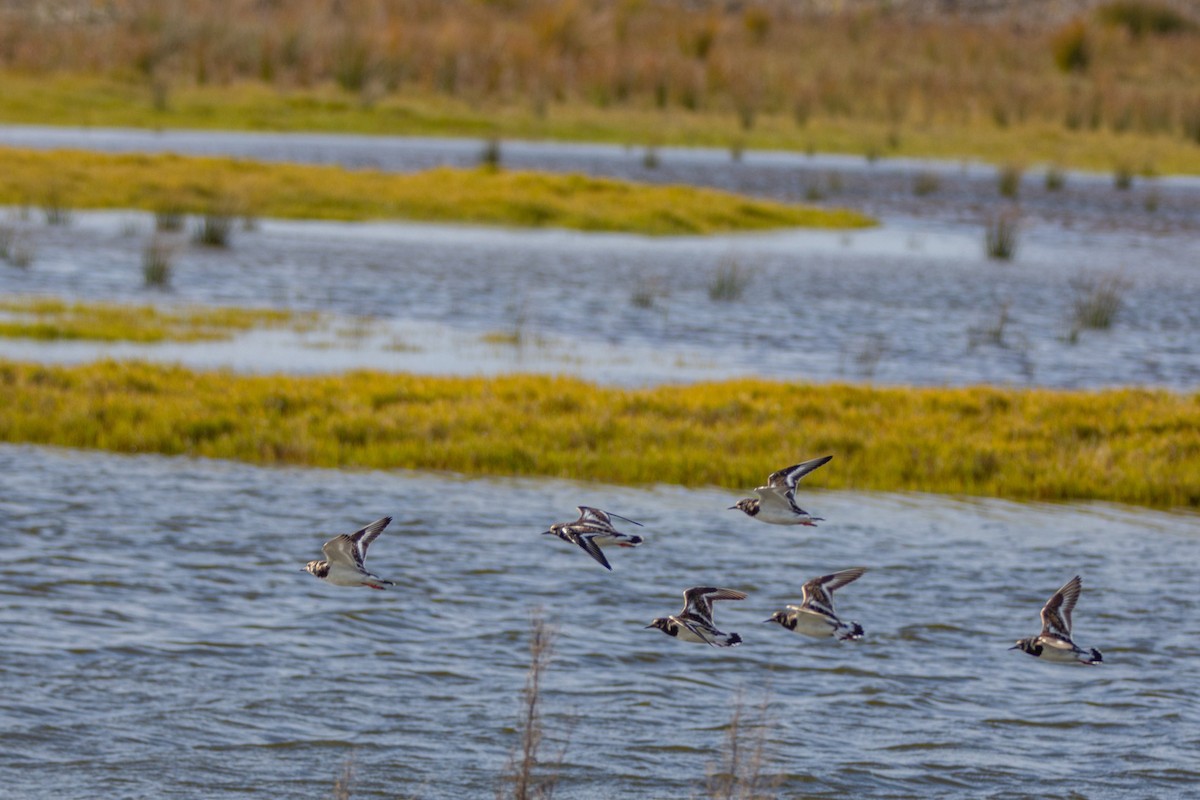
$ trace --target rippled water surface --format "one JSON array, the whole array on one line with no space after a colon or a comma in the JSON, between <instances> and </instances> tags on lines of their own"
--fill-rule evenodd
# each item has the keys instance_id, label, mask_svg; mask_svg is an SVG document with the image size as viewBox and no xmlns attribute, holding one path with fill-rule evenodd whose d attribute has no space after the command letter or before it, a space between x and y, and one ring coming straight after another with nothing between
<instances>
[{"instance_id":1,"label":"rippled water surface","mask_svg":"<svg viewBox=\"0 0 1200 800\"><path fill-rule=\"evenodd\" d=\"M229 463L0 446L0 620L6 635L0 654L0 785L10 797L326 797L348 757L356 763L355 797L491 797L511 749L526 667L530 613L539 606L559 631L542 698L554 750L569 731L558 796L570 798L700 797L739 694L751 709L768 700L767 767L784 796L874 797L1184 797L1195 791L1200 730L1200 530L1196 517L1104 506L1048 506L922 496L811 492L805 505L829 520L814 531L767 527L726 509L737 493L660 487L642 489L528 480L472 480L450 475L254 468ZM838 593L839 612L867 629L863 641L843 644L801 638L760 620L797 597L805 578L862 563L871 571ZM1106 664L1093 668L1046 665L1006 647L1037 630L1040 603L1076 572L1085 584L1075 617L1076 639L1104 651ZM389 592L332 588L299 571L330 534L349 531L386 513L396 519L371 550L369 566L399 584ZM612 553L612 574L566 543L538 535L551 522L571 517L577 502L608 508L645 522L645 545ZM740 588L749 599L717 605L718 625L743 634L745 645L725 650L678 642L641 626L679 608L682 588L703 583Z\"/></svg>"}]
</instances>

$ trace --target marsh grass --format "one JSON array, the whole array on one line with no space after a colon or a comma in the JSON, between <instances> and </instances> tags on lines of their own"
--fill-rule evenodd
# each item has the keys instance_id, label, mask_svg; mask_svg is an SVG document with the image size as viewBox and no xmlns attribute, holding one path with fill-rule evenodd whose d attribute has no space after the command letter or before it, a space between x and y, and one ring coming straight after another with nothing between
<instances>
[{"instance_id":1,"label":"marsh grass","mask_svg":"<svg viewBox=\"0 0 1200 800\"><path fill-rule=\"evenodd\" d=\"M48 22L46 3L7 3L0 70L6 70L0 115L5 121L77 125L308 130L635 141L653 130L663 144L726 146L733 136L744 136L748 147L803 149L809 140L822 150L860 153L892 149L914 155L1047 159L1067 141L1072 166L1096 166L1101 153L1113 153L1115 133L1168 144L1182 161L1195 165L1200 156L1184 147L1182 116L1200 81L1200 37L1190 22L1163 36L1153 32L1171 27L1167 14L1123 11L1116 27L1095 14L1069 21L1067 11L1081 3L958 3L954 14L928 13L934 2L672 2L666 14L661 3L640 1L560 4L511 0L424 2L380 0L367 4L196 0L164 14L158 3L107 3ZM766 23L750 34L743 16L751 12ZM1174 0L1177 15L1192 22L1196 10ZM1151 44L1136 41L1139 30L1155 37Z\"/></svg>"},{"instance_id":2,"label":"marsh grass","mask_svg":"<svg viewBox=\"0 0 1200 800\"><path fill-rule=\"evenodd\" d=\"M1097 19L1106 24L1123 28L1135 38L1151 35L1159 36L1192 32L1196 30L1196 23L1175 8L1165 3L1152 0L1117 0L1098 7L1095 13Z\"/></svg>"},{"instance_id":3,"label":"marsh grass","mask_svg":"<svg viewBox=\"0 0 1200 800\"><path fill-rule=\"evenodd\" d=\"M175 206L169 206L155 210L155 229L160 232L167 233L182 231L186 224L186 214L183 208Z\"/></svg>"},{"instance_id":4,"label":"marsh grass","mask_svg":"<svg viewBox=\"0 0 1200 800\"><path fill-rule=\"evenodd\" d=\"M230 240L234 225L234 217L230 212L223 210L212 210L205 214L198 223L193 233L193 242L203 246L217 248L227 248L230 244Z\"/></svg>"},{"instance_id":5,"label":"marsh grass","mask_svg":"<svg viewBox=\"0 0 1200 800\"><path fill-rule=\"evenodd\" d=\"M1066 177L1064 172L1058 165L1052 165L1046 169L1044 180L1044 185L1046 190L1052 192L1061 191L1065 186Z\"/></svg>"},{"instance_id":6,"label":"marsh grass","mask_svg":"<svg viewBox=\"0 0 1200 800\"><path fill-rule=\"evenodd\" d=\"M1123 191L1127 191L1132 188L1134 175L1133 169L1129 163L1125 162L1120 162L1114 167L1113 176L1114 187L1118 190Z\"/></svg>"},{"instance_id":7,"label":"marsh grass","mask_svg":"<svg viewBox=\"0 0 1200 800\"><path fill-rule=\"evenodd\" d=\"M743 297L753 277L753 270L744 266L735 259L725 259L717 267L708 285L708 295L711 300L721 302L731 302L739 300Z\"/></svg>"},{"instance_id":8,"label":"marsh grass","mask_svg":"<svg viewBox=\"0 0 1200 800\"><path fill-rule=\"evenodd\" d=\"M502 157L501 143L499 139L495 137L490 137L484 141L479 158L479 165L486 169L497 170L501 167Z\"/></svg>"},{"instance_id":9,"label":"marsh grass","mask_svg":"<svg viewBox=\"0 0 1200 800\"><path fill-rule=\"evenodd\" d=\"M0 260L6 261L10 259L13 250L13 246L17 238L17 229L15 225L5 222L0 222Z\"/></svg>"},{"instance_id":10,"label":"marsh grass","mask_svg":"<svg viewBox=\"0 0 1200 800\"><path fill-rule=\"evenodd\" d=\"M914 177L912 184L913 192L916 196L925 196L932 195L941 189L941 179L938 174L927 170L919 171Z\"/></svg>"},{"instance_id":11,"label":"marsh grass","mask_svg":"<svg viewBox=\"0 0 1200 800\"><path fill-rule=\"evenodd\" d=\"M1111 328L1124 304L1124 297L1132 287L1132 283L1120 273L1109 273L1098 276L1080 275L1070 280L1069 285L1072 292L1071 311L1071 331L1070 337L1073 342L1082 330L1106 330Z\"/></svg>"},{"instance_id":12,"label":"marsh grass","mask_svg":"<svg viewBox=\"0 0 1200 800\"><path fill-rule=\"evenodd\" d=\"M1005 164L997 171L997 185L1000 196L1010 199L1014 199L1019 195L1022 177L1022 171L1020 167L1014 164Z\"/></svg>"},{"instance_id":13,"label":"marsh grass","mask_svg":"<svg viewBox=\"0 0 1200 800\"><path fill-rule=\"evenodd\" d=\"M635 280L631 296L631 302L635 307L646 309L654 307L658 299L667 297L669 292L661 278L655 277L640 276Z\"/></svg>"},{"instance_id":14,"label":"marsh grass","mask_svg":"<svg viewBox=\"0 0 1200 800\"><path fill-rule=\"evenodd\" d=\"M56 180L51 182L50 186L45 195L42 205L42 209L46 224L53 226L65 226L71 223L71 211L66 203L63 189Z\"/></svg>"},{"instance_id":15,"label":"marsh grass","mask_svg":"<svg viewBox=\"0 0 1200 800\"><path fill-rule=\"evenodd\" d=\"M1005 210L995 215L987 222L985 230L985 252L988 258L995 260L1011 260L1016 253L1019 222L1019 214L1012 210Z\"/></svg>"},{"instance_id":16,"label":"marsh grass","mask_svg":"<svg viewBox=\"0 0 1200 800\"><path fill-rule=\"evenodd\" d=\"M154 235L143 248L142 261L143 282L146 287L159 289L167 287L170 283L171 275L173 270L174 246L160 235Z\"/></svg>"},{"instance_id":17,"label":"marsh grass","mask_svg":"<svg viewBox=\"0 0 1200 800\"><path fill-rule=\"evenodd\" d=\"M62 301L56 298L0 297L0 312L7 317L0 322L0 336L52 340L126 341L143 343L227 340L240 333L259 328L286 328L302 330L314 324L318 315L285 310L226 307L163 307Z\"/></svg>"},{"instance_id":18,"label":"marsh grass","mask_svg":"<svg viewBox=\"0 0 1200 800\"><path fill-rule=\"evenodd\" d=\"M455 378L358 372L330 376L242 375L146 364L109 362L61 367L0 361L0 441L245 460L253 463L352 468L446 470L475 475L541 476L610 483L742 487L761 479L762 468L786 451L836 453L840 468L813 474L814 486L872 491L920 491L1044 500L1104 500L1162 507L1200 508L1200 395L1141 389L1076 392L994 388L898 388L744 380L639 389L609 388L565 377L522 376ZM640 442L638 458L629 458L629 441Z\"/></svg>"},{"instance_id":19,"label":"marsh grass","mask_svg":"<svg viewBox=\"0 0 1200 800\"><path fill-rule=\"evenodd\" d=\"M251 207L258 214L286 218L353 220L396 218L634 232L655 235L697 234L790 227L864 227L874 221L853 211L813 208L756 199L720 191L681 186L655 186L611 179L517 171L439 168L416 174L398 174L330 167L166 155L110 155L77 151L46 152L0 148L0 203L14 203L54 175L60 175L78 208L154 208L162 197L170 197L173 208L206 215L197 233L204 241L226 239L233 217Z\"/></svg>"}]
</instances>

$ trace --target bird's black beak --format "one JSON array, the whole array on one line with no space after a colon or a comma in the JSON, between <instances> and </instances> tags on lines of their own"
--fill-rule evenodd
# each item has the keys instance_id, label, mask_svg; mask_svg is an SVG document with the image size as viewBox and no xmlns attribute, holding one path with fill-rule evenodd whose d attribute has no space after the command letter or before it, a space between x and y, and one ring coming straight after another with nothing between
<instances>
[{"instance_id":1,"label":"bird's black beak","mask_svg":"<svg viewBox=\"0 0 1200 800\"><path fill-rule=\"evenodd\" d=\"M1020 645L1018 644L1006 649L1010 650L1019 649L1020 647Z\"/></svg>"},{"instance_id":2,"label":"bird's black beak","mask_svg":"<svg viewBox=\"0 0 1200 800\"><path fill-rule=\"evenodd\" d=\"M764 620L761 622L766 623L771 623L777 621L773 618L769 618L769 619Z\"/></svg>"},{"instance_id":3,"label":"bird's black beak","mask_svg":"<svg viewBox=\"0 0 1200 800\"><path fill-rule=\"evenodd\" d=\"M548 530L542 532L542 535L552 535L555 533L552 531Z\"/></svg>"},{"instance_id":4,"label":"bird's black beak","mask_svg":"<svg viewBox=\"0 0 1200 800\"><path fill-rule=\"evenodd\" d=\"M644 626L644 629L647 629L656 628L657 626L653 624L649 624L651 625Z\"/></svg>"},{"instance_id":5,"label":"bird's black beak","mask_svg":"<svg viewBox=\"0 0 1200 800\"><path fill-rule=\"evenodd\" d=\"M726 509L728 510L738 510L738 506L734 505L736 506L731 506Z\"/></svg>"}]
</instances>

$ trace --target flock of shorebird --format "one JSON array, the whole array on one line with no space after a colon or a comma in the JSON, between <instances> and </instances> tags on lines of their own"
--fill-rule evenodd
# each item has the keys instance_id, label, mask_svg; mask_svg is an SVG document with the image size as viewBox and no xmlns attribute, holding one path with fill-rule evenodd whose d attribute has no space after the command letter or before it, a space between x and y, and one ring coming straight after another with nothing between
<instances>
[{"instance_id":1,"label":"flock of shorebird","mask_svg":"<svg viewBox=\"0 0 1200 800\"><path fill-rule=\"evenodd\" d=\"M803 584L801 603L773 613L766 623L776 623L791 631L812 637L857 640L865 633L860 623L842 621L834 611L833 592L864 575L866 567L853 567L815 578ZM1082 589L1081 577L1075 576L1050 597L1041 610L1042 632L1017 641L1013 647L1035 657L1058 663L1099 664L1103 659L1099 649L1078 647L1071 638L1072 613ZM336 536L323 545L324 560L310 561L302 570L336 586L364 586L381 590L394 583L369 572L365 567L367 549L393 519L386 516L353 533ZM769 524L814 526L816 521L824 521L799 507L794 497L798 480L831 460L833 456L822 456L771 473L765 485L753 490L756 497L743 499L730 507ZM733 589L713 587L693 587L684 591L684 608L676 614L655 619L647 626L684 641L726 647L741 644L740 634L720 631L714 624L712 604L717 601L746 599L746 593ZM644 541L641 536L617 531L613 518L641 527L641 522L588 506L579 506L576 521L553 524L543 535L552 535L579 547L606 569L613 570L603 551L602 546L635 547Z\"/></svg>"}]
</instances>

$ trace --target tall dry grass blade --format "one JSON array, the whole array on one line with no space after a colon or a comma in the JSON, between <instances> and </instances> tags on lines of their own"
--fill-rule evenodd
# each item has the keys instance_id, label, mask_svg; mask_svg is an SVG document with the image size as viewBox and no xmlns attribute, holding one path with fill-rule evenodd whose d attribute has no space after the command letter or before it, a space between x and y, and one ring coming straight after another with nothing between
<instances>
[{"instance_id":1,"label":"tall dry grass blade","mask_svg":"<svg viewBox=\"0 0 1200 800\"><path fill-rule=\"evenodd\" d=\"M502 784L496 796L504 798L503 787L510 787L512 800L550 800L557 786L563 753L546 765L542 764L539 757L546 739L541 709L542 681L553 654L553 642L557 632L545 621L539 608L534 613L531 626L530 647L530 663L522 696L522 709L518 726L519 742L502 776Z\"/></svg>"}]
</instances>

